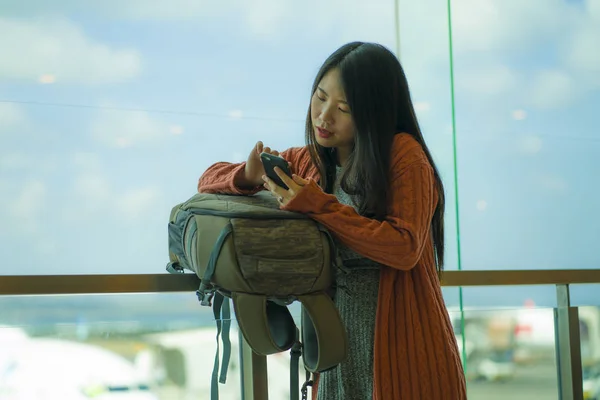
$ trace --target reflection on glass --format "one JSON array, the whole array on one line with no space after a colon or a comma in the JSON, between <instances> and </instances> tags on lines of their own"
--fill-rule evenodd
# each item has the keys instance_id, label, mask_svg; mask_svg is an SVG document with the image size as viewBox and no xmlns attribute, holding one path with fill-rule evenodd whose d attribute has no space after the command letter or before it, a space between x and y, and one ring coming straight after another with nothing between
<instances>
[{"instance_id":1,"label":"reflection on glass","mask_svg":"<svg viewBox=\"0 0 600 400\"><path fill-rule=\"evenodd\" d=\"M593 399L600 398L600 306L584 306L579 308L581 346L582 364L583 380L584 398L589 399Z\"/></svg>"},{"instance_id":2,"label":"reflection on glass","mask_svg":"<svg viewBox=\"0 0 600 400\"><path fill-rule=\"evenodd\" d=\"M95 398L105 400L164 400L208 398L214 359L217 348L215 322L209 317L213 311L190 303L188 295L157 295L104 296L60 296L0 297L0 368L0 398L9 400L30 398L42 400ZM230 335L232 350L226 384L218 384L221 398L239 399L241 393L238 331L234 321ZM276 369L272 373L275 380L282 380Z\"/></svg>"},{"instance_id":3,"label":"reflection on glass","mask_svg":"<svg viewBox=\"0 0 600 400\"><path fill-rule=\"evenodd\" d=\"M462 261L464 269L514 269L597 268L600 263L596 242L599 226L589 216L595 213L598 189L590 185L600 164L598 157L600 142L595 130L596 112L600 103L599 57L589 57L600 37L600 15L595 1L571 1L457 0L452 2L452 35L454 62L456 121L457 125Z\"/></svg>"},{"instance_id":4,"label":"reflection on glass","mask_svg":"<svg viewBox=\"0 0 600 400\"><path fill-rule=\"evenodd\" d=\"M4 49L0 71L0 233L1 274L29 274L152 273L163 271L166 258L166 224L170 208L194 194L200 173L216 161L243 161L258 139L280 150L304 143L304 120L309 102L312 79L323 59L341 44L358 39L376 41L395 49L394 4L386 0L331 2L312 0L301 2L279 2L258 0L209 2L176 0L170 1L84 2L63 1L35 2L35 8L16 1L0 6L0 47Z\"/></svg>"},{"instance_id":5,"label":"reflection on glass","mask_svg":"<svg viewBox=\"0 0 600 400\"><path fill-rule=\"evenodd\" d=\"M463 351L460 313L454 311L450 314L460 348L466 360L469 399L540 399L556 398L558 392L554 346L553 309L505 309L501 310L467 309L464 313L464 351Z\"/></svg>"}]
</instances>

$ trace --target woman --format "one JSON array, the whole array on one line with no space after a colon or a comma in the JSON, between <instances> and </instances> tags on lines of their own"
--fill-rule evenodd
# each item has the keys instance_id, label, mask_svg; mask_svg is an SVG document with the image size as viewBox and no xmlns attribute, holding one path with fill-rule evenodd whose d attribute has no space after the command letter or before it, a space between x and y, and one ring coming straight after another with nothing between
<instances>
[{"instance_id":1,"label":"woman","mask_svg":"<svg viewBox=\"0 0 600 400\"><path fill-rule=\"evenodd\" d=\"M392 53L378 44L354 42L343 46L327 59L315 79L306 124L306 147L288 149L280 155L291 164L294 174L291 179L278 169L278 174L290 189L285 190L266 177L259 156L262 151L278 155L276 151L258 142L244 163L234 164L222 162L211 166L199 180L198 191L212 193L251 194L266 188L276 196L283 209L306 214L328 228L338 241L342 258L350 273L338 275L335 301L348 332L349 350L347 360L334 369L320 374L313 390L319 400L342 399L398 399L457 400L466 398L465 381L456 341L443 299L439 279L444 259L444 189L438 172L421 133L410 97L407 81L400 63Z\"/></svg>"}]
</instances>

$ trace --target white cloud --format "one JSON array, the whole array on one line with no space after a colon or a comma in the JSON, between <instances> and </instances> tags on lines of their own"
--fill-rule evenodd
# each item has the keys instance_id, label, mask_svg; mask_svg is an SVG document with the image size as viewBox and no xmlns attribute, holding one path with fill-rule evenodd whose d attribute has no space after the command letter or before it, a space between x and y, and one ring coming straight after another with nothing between
<instances>
[{"instance_id":1,"label":"white cloud","mask_svg":"<svg viewBox=\"0 0 600 400\"><path fill-rule=\"evenodd\" d=\"M84 172L77 177L74 182L74 189L76 194L86 199L84 204L86 208L95 208L107 204L105 203L111 199L111 188L106 178L98 172Z\"/></svg>"},{"instance_id":2,"label":"white cloud","mask_svg":"<svg viewBox=\"0 0 600 400\"><path fill-rule=\"evenodd\" d=\"M136 220L156 208L158 203L161 199L161 191L155 186L134 187L119 191L109 180L103 170L102 162L96 154L80 152L73 155L72 162L79 172L73 182L72 191L73 204L67 212L69 219L78 220L84 216L95 215L113 215L126 220Z\"/></svg>"},{"instance_id":3,"label":"white cloud","mask_svg":"<svg viewBox=\"0 0 600 400\"><path fill-rule=\"evenodd\" d=\"M546 175L541 177L540 182L543 187L551 191L561 193L565 193L568 189L568 185L567 181L563 178L559 176L551 175Z\"/></svg>"},{"instance_id":4,"label":"white cloud","mask_svg":"<svg viewBox=\"0 0 600 400\"><path fill-rule=\"evenodd\" d=\"M234 11L237 7L241 7L244 3L243 1L224 1L172 0L168 1L158 0L128 0L124 2L117 0L108 0L99 5L105 9L107 13L114 14L119 14L116 16L137 20L185 20L214 17L226 11Z\"/></svg>"},{"instance_id":5,"label":"white cloud","mask_svg":"<svg viewBox=\"0 0 600 400\"><path fill-rule=\"evenodd\" d=\"M174 125L170 127L169 130L172 135L179 135L183 134L184 130L184 129L182 126L178 125Z\"/></svg>"},{"instance_id":6,"label":"white cloud","mask_svg":"<svg viewBox=\"0 0 600 400\"><path fill-rule=\"evenodd\" d=\"M18 105L10 103L0 103L0 132L8 128L12 128L25 122L26 121L25 114L21 107Z\"/></svg>"},{"instance_id":7,"label":"white cloud","mask_svg":"<svg viewBox=\"0 0 600 400\"><path fill-rule=\"evenodd\" d=\"M453 41L457 93L484 94L488 97L477 96L476 101L503 101L529 105L537 109L547 109L566 106L579 99L594 87L600 87L600 53L595 49L600 41L600 7L597 0L588 0L581 7L562 0L529 0L524 2L489 0L458 0L453 2L452 15ZM446 0L423 0L418 2L400 1L401 23L402 57L410 72L409 77L417 95L431 95L439 92L440 87L445 91L448 84L449 53ZM556 49L558 57L540 69L538 65L531 66L532 57L537 57L541 48ZM555 74L552 78L549 70Z\"/></svg>"},{"instance_id":8,"label":"white cloud","mask_svg":"<svg viewBox=\"0 0 600 400\"><path fill-rule=\"evenodd\" d=\"M41 76L40 76L38 80L40 83L45 84L52 84L56 82L56 78L54 75L50 74L45 74Z\"/></svg>"},{"instance_id":9,"label":"white cloud","mask_svg":"<svg viewBox=\"0 0 600 400\"><path fill-rule=\"evenodd\" d=\"M524 2L488 0L461 0L453 2L453 33L455 49L459 52L522 51L527 49L562 32L571 25L574 12L564 0L529 0Z\"/></svg>"},{"instance_id":10,"label":"white cloud","mask_svg":"<svg viewBox=\"0 0 600 400\"><path fill-rule=\"evenodd\" d=\"M526 154L536 154L540 152L543 146L543 141L539 136L533 135L528 135L518 139L517 144L519 151Z\"/></svg>"},{"instance_id":11,"label":"white cloud","mask_svg":"<svg viewBox=\"0 0 600 400\"><path fill-rule=\"evenodd\" d=\"M483 200L478 200L476 204L476 207L478 211L484 211L487 209L488 205L487 201Z\"/></svg>"},{"instance_id":12,"label":"white cloud","mask_svg":"<svg viewBox=\"0 0 600 400\"><path fill-rule=\"evenodd\" d=\"M243 116L243 112L240 110L231 110L230 112L229 110L228 116L233 119L241 119Z\"/></svg>"},{"instance_id":13,"label":"white cloud","mask_svg":"<svg viewBox=\"0 0 600 400\"><path fill-rule=\"evenodd\" d=\"M457 74L457 80L461 89L475 94L492 95L511 93L518 87L519 78L515 71L504 65L487 65L483 68L479 68Z\"/></svg>"},{"instance_id":14,"label":"white cloud","mask_svg":"<svg viewBox=\"0 0 600 400\"><path fill-rule=\"evenodd\" d=\"M597 50L600 39L600 17L597 21L592 22L588 21L582 21L577 27L570 40L562 46L561 56L565 66L570 70L577 72L580 77L582 73L584 79L592 81L593 84L600 87L600 79L597 78L600 74L600 51Z\"/></svg>"},{"instance_id":15,"label":"white cloud","mask_svg":"<svg viewBox=\"0 0 600 400\"><path fill-rule=\"evenodd\" d=\"M418 113L423 113L428 111L431 109L431 105L430 103L421 101L421 102L418 101L414 103L414 105L415 111Z\"/></svg>"},{"instance_id":16,"label":"white cloud","mask_svg":"<svg viewBox=\"0 0 600 400\"><path fill-rule=\"evenodd\" d=\"M39 224L38 219L45 208L47 191L44 183L36 180L32 180L25 183L8 206L9 217L14 222L13 224L17 229L27 233L36 233L39 229Z\"/></svg>"},{"instance_id":17,"label":"white cloud","mask_svg":"<svg viewBox=\"0 0 600 400\"><path fill-rule=\"evenodd\" d=\"M85 84L99 84L126 81L138 75L141 68L141 59L137 51L130 49L115 49L87 37L80 27L71 21L59 18L19 19L0 18L0 47L2 51L2 61L0 65L0 76L4 79L21 79L48 83L55 82Z\"/></svg>"},{"instance_id":18,"label":"white cloud","mask_svg":"<svg viewBox=\"0 0 600 400\"><path fill-rule=\"evenodd\" d=\"M571 75L564 71L558 70L546 70L539 71L532 81L530 88L526 91L528 94L528 102L534 107L541 109L546 109L564 107L573 101L578 92L579 83Z\"/></svg>"},{"instance_id":19,"label":"white cloud","mask_svg":"<svg viewBox=\"0 0 600 400\"><path fill-rule=\"evenodd\" d=\"M81 170L88 171L98 171L101 167L101 161L97 154L92 152L87 152L77 151L72 154L71 158L73 165L77 168Z\"/></svg>"},{"instance_id":20,"label":"white cloud","mask_svg":"<svg viewBox=\"0 0 600 400\"><path fill-rule=\"evenodd\" d=\"M35 160L32 156L23 153L15 152L2 155L0 155L0 169L4 170L13 169L11 170L28 168L34 164Z\"/></svg>"},{"instance_id":21,"label":"white cloud","mask_svg":"<svg viewBox=\"0 0 600 400\"><path fill-rule=\"evenodd\" d=\"M518 109L520 110L514 110L512 113L512 118L519 121L524 120L527 118L527 112L524 110Z\"/></svg>"},{"instance_id":22,"label":"white cloud","mask_svg":"<svg viewBox=\"0 0 600 400\"><path fill-rule=\"evenodd\" d=\"M310 0L303 2L272 0L215 0L207 1L185 0L174 0L167 2L160 0L129 0L125 2L111 0L103 7L112 9L122 17L133 19L154 20L160 21L169 20L186 20L211 21L222 18L235 18L240 20L231 22L251 36L253 40L259 39L270 43L284 41L287 36L300 32L306 35L322 36L325 32L347 40L375 40L384 41L394 37L392 25L380 22L385 18L391 18L390 11L394 9L392 3L380 2L366 3L359 0L331 0L324 2L317 0ZM331 29L336 21L349 21ZM310 30L306 26L306 21L310 21Z\"/></svg>"},{"instance_id":23,"label":"white cloud","mask_svg":"<svg viewBox=\"0 0 600 400\"><path fill-rule=\"evenodd\" d=\"M144 216L153 211L160 196L160 193L158 189L154 187L142 188L129 190L116 198L116 206L124 218L134 220Z\"/></svg>"},{"instance_id":24,"label":"white cloud","mask_svg":"<svg viewBox=\"0 0 600 400\"><path fill-rule=\"evenodd\" d=\"M272 38L282 28L281 23L289 18L290 6L288 2L277 0L255 0L247 2L252 4L252 7L249 7L245 10L246 14L245 18L249 30L256 36L264 38Z\"/></svg>"},{"instance_id":25,"label":"white cloud","mask_svg":"<svg viewBox=\"0 0 600 400\"><path fill-rule=\"evenodd\" d=\"M120 19L139 21L176 21L197 20L201 18L212 18L227 12L231 13L243 7L248 2L241 0L172 0L167 1L161 0L111 0L82 2L78 0L62 0L56 1L36 0L10 2L2 7L3 15L14 16L18 17L36 15L67 15L71 13L79 15L93 15L100 18L109 20Z\"/></svg>"},{"instance_id":26,"label":"white cloud","mask_svg":"<svg viewBox=\"0 0 600 400\"><path fill-rule=\"evenodd\" d=\"M143 144L154 143L164 138L173 133L173 127L155 118L145 111L131 111L101 110L94 118L91 125L91 134L94 140L110 147L123 149Z\"/></svg>"}]
</instances>

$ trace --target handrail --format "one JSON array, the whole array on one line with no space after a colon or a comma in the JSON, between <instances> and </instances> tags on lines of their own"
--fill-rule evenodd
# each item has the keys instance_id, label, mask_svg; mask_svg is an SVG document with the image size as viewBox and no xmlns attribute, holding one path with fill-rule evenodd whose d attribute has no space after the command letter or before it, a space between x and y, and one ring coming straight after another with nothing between
<instances>
[{"instance_id":1,"label":"handrail","mask_svg":"<svg viewBox=\"0 0 600 400\"><path fill-rule=\"evenodd\" d=\"M582 373L578 307L570 305L569 284L600 284L600 269L576 270L533 270L449 271L442 273L442 286L502 286L525 285L555 285L557 292L557 306L554 310L557 360L557 372L560 399L582 398ZM199 286L200 281L195 274L162 274L87 275L38 275L0 276L0 295L55 295L88 294L144 293L195 291ZM245 399L264 398L266 376L253 373L258 362L266 362L265 355L259 361L256 356L248 357L252 352L241 336L242 347L246 349L246 356L240 355L240 362L244 367L242 378L242 390ZM251 388L244 384L252 377Z\"/></svg>"},{"instance_id":2,"label":"handrail","mask_svg":"<svg viewBox=\"0 0 600 400\"><path fill-rule=\"evenodd\" d=\"M200 281L195 274L170 275L166 273L156 274L72 275L16 275L0 276L0 295L52 295L85 294L144 293L193 291L197 289ZM578 270L503 270L445 271L442 276L442 285L450 287L455 286L502 286L525 285L558 285L581 284L600 284L600 269L580 269Z\"/></svg>"}]
</instances>

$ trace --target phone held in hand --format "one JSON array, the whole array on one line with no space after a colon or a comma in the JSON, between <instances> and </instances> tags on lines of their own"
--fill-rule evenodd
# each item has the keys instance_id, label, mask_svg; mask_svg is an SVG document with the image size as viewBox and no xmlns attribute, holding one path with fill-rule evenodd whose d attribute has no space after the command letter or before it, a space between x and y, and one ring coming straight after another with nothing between
<instances>
[{"instance_id":1,"label":"phone held in hand","mask_svg":"<svg viewBox=\"0 0 600 400\"><path fill-rule=\"evenodd\" d=\"M274 169L275 167L279 167L285 174L291 178L292 174L289 167L288 162L284 159L278 156L263 152L260 156L262 162L267 176L272 180L279 186L287 190L289 189L287 185L282 181L276 173Z\"/></svg>"}]
</instances>

